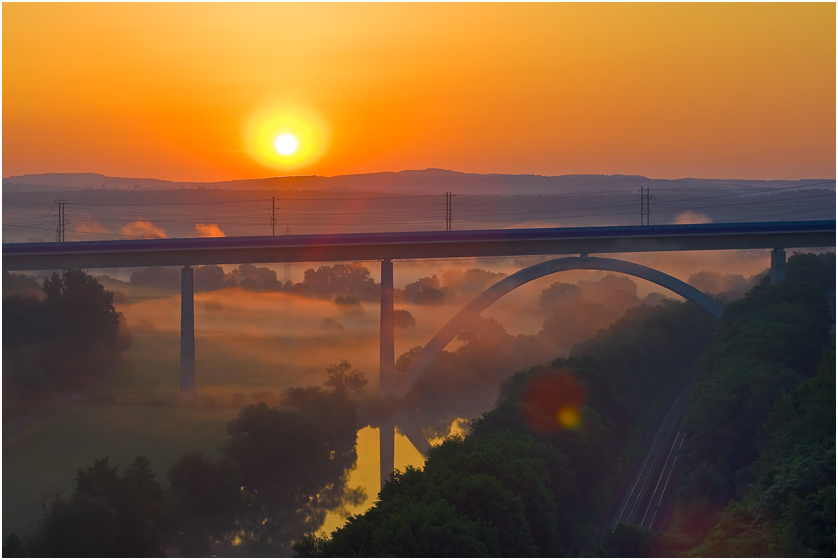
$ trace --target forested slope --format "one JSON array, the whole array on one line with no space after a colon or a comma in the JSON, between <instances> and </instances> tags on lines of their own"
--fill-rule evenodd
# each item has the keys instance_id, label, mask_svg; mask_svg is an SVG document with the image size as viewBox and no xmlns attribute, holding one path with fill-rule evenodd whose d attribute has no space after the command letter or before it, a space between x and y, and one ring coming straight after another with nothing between
<instances>
[{"instance_id":1,"label":"forested slope","mask_svg":"<svg viewBox=\"0 0 838 560\"><path fill-rule=\"evenodd\" d=\"M682 542L692 556L835 556L835 253L821 255L796 254L787 261L787 280L774 287L763 281L741 300L729 305L696 370L696 380L682 428L687 434L682 452L684 460L673 534Z\"/></svg>"}]
</instances>

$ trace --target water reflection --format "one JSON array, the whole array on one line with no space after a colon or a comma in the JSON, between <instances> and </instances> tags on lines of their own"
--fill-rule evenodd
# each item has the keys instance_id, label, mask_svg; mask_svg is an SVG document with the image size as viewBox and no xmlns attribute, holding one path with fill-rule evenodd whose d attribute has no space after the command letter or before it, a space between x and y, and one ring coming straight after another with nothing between
<instances>
[{"instance_id":1,"label":"water reflection","mask_svg":"<svg viewBox=\"0 0 838 560\"><path fill-rule=\"evenodd\" d=\"M364 502L354 506L346 506L343 510L329 511L322 526L317 531L329 534L334 530L343 525L348 516L363 513L371 507L375 501L381 484L381 463L380 428L368 426L358 431L357 438L357 460L356 467L348 473L347 487L364 487L367 497ZM393 456L392 462L393 468L403 471L407 466L422 467L425 460L423 456L404 435L397 430L393 430L394 435Z\"/></svg>"},{"instance_id":2,"label":"water reflection","mask_svg":"<svg viewBox=\"0 0 838 560\"><path fill-rule=\"evenodd\" d=\"M389 470L382 469L383 459L380 441L382 429L370 426L366 426L357 432L357 466L348 473L347 488L360 487L365 489L367 498L363 503L328 512L323 524L317 531L328 534L342 526L348 516L364 513L372 506L382 485L382 478L387 479L394 468L402 472L409 466L420 468L424 465L427 448L423 451L413 443L416 437L410 438L404 432L418 429L426 447L439 444L446 436L463 434L467 421L461 417L451 423L447 430L438 437L427 440L418 425L405 429L406 419L401 419L400 424L392 423L387 427L393 434L392 458L389 463Z\"/></svg>"}]
</instances>

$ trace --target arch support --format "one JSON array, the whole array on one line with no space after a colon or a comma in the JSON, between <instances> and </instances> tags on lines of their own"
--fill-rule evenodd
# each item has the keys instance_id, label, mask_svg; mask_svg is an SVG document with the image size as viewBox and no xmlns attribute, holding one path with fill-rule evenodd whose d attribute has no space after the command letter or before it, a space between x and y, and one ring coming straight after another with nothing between
<instances>
[{"instance_id":1,"label":"arch support","mask_svg":"<svg viewBox=\"0 0 838 560\"><path fill-rule=\"evenodd\" d=\"M422 350L413 362L399 379L396 394L399 398L404 396L436 357L450 342L456 335L487 307L509 292L533 280L562 271L575 270L599 270L623 273L655 283L703 307L717 317L721 316L724 307L709 296L684 282L664 273L642 265L616 259L581 256L562 258L543 262L524 269L503 279L480 294L455 315L431 340Z\"/></svg>"}]
</instances>

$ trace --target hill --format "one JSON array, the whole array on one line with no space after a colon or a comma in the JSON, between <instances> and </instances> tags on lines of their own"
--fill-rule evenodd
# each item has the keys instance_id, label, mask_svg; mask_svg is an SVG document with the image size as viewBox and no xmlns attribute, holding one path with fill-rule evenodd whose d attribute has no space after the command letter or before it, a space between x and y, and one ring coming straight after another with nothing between
<instances>
[{"instance_id":1,"label":"hill","mask_svg":"<svg viewBox=\"0 0 838 560\"><path fill-rule=\"evenodd\" d=\"M213 182L176 182L163 179L112 177L94 173L51 173L22 175L3 178L3 193L97 189L138 190L184 189L306 191L364 191L400 194L437 194L441 193L506 195L515 194L551 194L577 192L614 192L649 187L659 191L678 191L694 189L729 189L738 190L784 188L821 183L822 179L804 179L795 181L775 180L704 179L686 178L671 180L629 175L573 175L551 176L465 173L440 169L427 169L332 176L288 176Z\"/></svg>"}]
</instances>

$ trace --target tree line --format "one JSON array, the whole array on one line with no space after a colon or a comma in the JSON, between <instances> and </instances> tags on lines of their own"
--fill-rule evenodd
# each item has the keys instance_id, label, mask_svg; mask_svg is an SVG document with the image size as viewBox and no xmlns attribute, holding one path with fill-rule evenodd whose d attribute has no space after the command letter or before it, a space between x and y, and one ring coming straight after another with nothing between
<instances>
[{"instance_id":1,"label":"tree line","mask_svg":"<svg viewBox=\"0 0 838 560\"><path fill-rule=\"evenodd\" d=\"M3 418L5 422L30 410L50 397L76 390L114 366L120 355L131 346L131 338L124 326L122 315L115 310L113 303L114 293L107 290L94 278L80 270L66 270L46 278L42 286L29 277L3 271L4 288L26 294L5 296L2 304L3 326Z\"/></svg>"}]
</instances>

